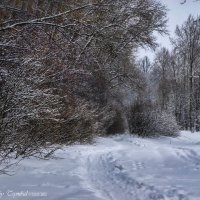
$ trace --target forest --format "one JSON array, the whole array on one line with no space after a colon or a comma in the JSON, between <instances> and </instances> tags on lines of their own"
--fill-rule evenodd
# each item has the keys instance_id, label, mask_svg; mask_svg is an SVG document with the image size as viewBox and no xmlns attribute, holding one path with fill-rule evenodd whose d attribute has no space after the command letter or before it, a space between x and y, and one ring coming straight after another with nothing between
<instances>
[{"instance_id":1,"label":"forest","mask_svg":"<svg viewBox=\"0 0 200 200\"><path fill-rule=\"evenodd\" d=\"M68 145L79 143L90 143L98 136L108 136L119 133L131 133L142 137L169 136L177 136L180 130L200 131L200 17L190 15L184 23L175 29L175 37L171 38L172 48L159 47L156 41L155 33L167 35L167 7L157 0L27 0L1 0L0 5L0 165L3 166L13 159L30 157L47 158L57 149L57 145L63 144ZM138 59L136 53L140 47L155 49L155 59L151 60L146 56Z\"/></svg>"}]
</instances>

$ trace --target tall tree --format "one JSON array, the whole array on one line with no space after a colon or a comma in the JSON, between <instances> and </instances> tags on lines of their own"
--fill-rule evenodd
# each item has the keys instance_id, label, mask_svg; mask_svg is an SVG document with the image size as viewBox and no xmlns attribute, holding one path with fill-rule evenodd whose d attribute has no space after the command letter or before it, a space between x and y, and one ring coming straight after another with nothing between
<instances>
[{"instance_id":1,"label":"tall tree","mask_svg":"<svg viewBox=\"0 0 200 200\"><path fill-rule=\"evenodd\" d=\"M189 126L191 130L195 128L195 124L194 124L196 116L195 111L194 89L194 85L196 73L199 71L199 59L198 59L200 55L200 27L199 18L198 16L195 20L192 16L189 16L188 20L184 23L182 27L177 27L176 32L176 38L175 47L179 50L180 54L182 54L184 60L185 57L185 63L187 67L188 71L189 87Z\"/></svg>"}]
</instances>

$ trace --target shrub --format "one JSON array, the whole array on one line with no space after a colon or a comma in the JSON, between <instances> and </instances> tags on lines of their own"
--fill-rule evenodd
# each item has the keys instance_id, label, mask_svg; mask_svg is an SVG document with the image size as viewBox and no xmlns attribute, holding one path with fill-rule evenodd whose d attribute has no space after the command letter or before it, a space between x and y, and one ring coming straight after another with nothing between
<instances>
[{"instance_id":1,"label":"shrub","mask_svg":"<svg viewBox=\"0 0 200 200\"><path fill-rule=\"evenodd\" d=\"M131 112L129 119L130 131L133 134L138 134L138 135L143 137L150 136L162 135L167 136L175 136L177 135L179 130L179 126L178 126L174 116L170 113L162 111L162 112L157 111L152 107L140 105L137 104L132 107Z\"/></svg>"}]
</instances>

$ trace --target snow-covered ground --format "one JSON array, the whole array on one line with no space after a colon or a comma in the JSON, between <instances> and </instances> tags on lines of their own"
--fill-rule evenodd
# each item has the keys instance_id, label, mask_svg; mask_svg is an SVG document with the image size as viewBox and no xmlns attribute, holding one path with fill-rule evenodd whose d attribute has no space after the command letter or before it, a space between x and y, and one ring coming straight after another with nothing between
<instances>
[{"instance_id":1,"label":"snow-covered ground","mask_svg":"<svg viewBox=\"0 0 200 200\"><path fill-rule=\"evenodd\" d=\"M12 176L0 175L0 199L6 200L10 199L23 200L39 199L52 200L200 200L200 133L182 132L180 136L176 138L145 139L124 135L107 138L98 138L93 145L77 145L64 148L56 152L57 159L44 161L33 159L24 160L17 168L16 174Z\"/></svg>"}]
</instances>

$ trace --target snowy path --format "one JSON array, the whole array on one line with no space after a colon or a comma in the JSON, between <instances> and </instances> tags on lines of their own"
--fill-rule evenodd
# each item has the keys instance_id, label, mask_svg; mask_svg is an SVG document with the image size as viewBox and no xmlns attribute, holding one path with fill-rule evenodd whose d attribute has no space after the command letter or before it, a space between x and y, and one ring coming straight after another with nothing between
<instances>
[{"instance_id":1,"label":"snowy path","mask_svg":"<svg viewBox=\"0 0 200 200\"><path fill-rule=\"evenodd\" d=\"M181 136L177 138L143 139L126 135L109 138L99 138L94 145L77 145L69 147L65 147L64 150L59 150L56 154L58 158L54 160L42 161L32 159L23 161L14 176L0 176L0 199L7 200L13 199L22 200L38 199L57 200L200 200L200 133L196 133L182 132Z\"/></svg>"}]
</instances>

